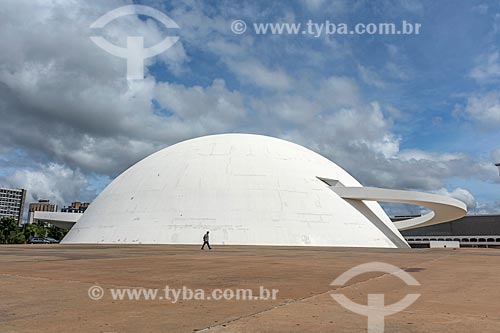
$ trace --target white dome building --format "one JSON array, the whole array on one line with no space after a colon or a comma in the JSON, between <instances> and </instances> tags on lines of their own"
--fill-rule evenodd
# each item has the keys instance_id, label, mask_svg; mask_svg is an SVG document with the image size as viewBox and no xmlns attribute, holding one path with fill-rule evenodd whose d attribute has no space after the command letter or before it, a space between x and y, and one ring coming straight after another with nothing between
<instances>
[{"instance_id":1,"label":"white dome building","mask_svg":"<svg viewBox=\"0 0 500 333\"><path fill-rule=\"evenodd\" d=\"M104 189L65 237L61 243L187 244L201 244L204 233L209 229L211 243L233 245L294 245L372 247L408 247L407 243L377 202L366 202L354 193L336 193L335 188L364 190L359 182L330 160L301 146L279 139L259 135L237 134L222 134L188 140L158 151L129 168Z\"/></svg>"}]
</instances>

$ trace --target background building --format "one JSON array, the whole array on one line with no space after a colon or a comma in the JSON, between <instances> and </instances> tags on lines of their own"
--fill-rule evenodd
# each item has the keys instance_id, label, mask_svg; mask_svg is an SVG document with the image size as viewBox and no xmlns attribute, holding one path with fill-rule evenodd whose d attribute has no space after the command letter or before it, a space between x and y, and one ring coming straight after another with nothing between
<instances>
[{"instance_id":1,"label":"background building","mask_svg":"<svg viewBox=\"0 0 500 333\"><path fill-rule=\"evenodd\" d=\"M18 221L18 224L21 224L23 220L23 216L24 206L26 194L26 190L22 189L14 189L0 188L0 218L5 217L13 218Z\"/></svg>"},{"instance_id":2,"label":"background building","mask_svg":"<svg viewBox=\"0 0 500 333\"><path fill-rule=\"evenodd\" d=\"M38 211L49 212L57 212L58 207L57 204L51 204L49 200L40 200L36 203L30 203L29 206L28 219L28 223L31 224L34 222L34 212Z\"/></svg>"},{"instance_id":3,"label":"background building","mask_svg":"<svg viewBox=\"0 0 500 333\"><path fill-rule=\"evenodd\" d=\"M74 213L84 213L88 207L89 205L89 203L88 202L84 202L74 201L76 202L72 202L70 206L64 207L61 210L61 212Z\"/></svg>"},{"instance_id":4,"label":"background building","mask_svg":"<svg viewBox=\"0 0 500 333\"><path fill-rule=\"evenodd\" d=\"M455 221L424 227L401 231L401 233L412 247L427 247L431 241L455 241L459 242L460 246L500 246L500 215L467 215ZM394 220L404 219L406 217L396 217Z\"/></svg>"}]
</instances>

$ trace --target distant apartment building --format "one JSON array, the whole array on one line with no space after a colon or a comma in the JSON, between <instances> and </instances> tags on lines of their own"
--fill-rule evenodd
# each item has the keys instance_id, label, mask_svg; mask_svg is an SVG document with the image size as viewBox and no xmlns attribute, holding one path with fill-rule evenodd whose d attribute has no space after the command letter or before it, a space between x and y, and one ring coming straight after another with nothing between
<instances>
[{"instance_id":1,"label":"distant apartment building","mask_svg":"<svg viewBox=\"0 0 500 333\"><path fill-rule=\"evenodd\" d=\"M70 206L64 207L61 210L61 212L78 213L84 213L87 208L88 208L89 204L88 202L84 202L74 201L76 202L72 202Z\"/></svg>"},{"instance_id":2,"label":"distant apartment building","mask_svg":"<svg viewBox=\"0 0 500 333\"><path fill-rule=\"evenodd\" d=\"M20 225L23 220L24 207L26 194L26 190L22 189L14 189L0 188L0 218L7 217L15 219Z\"/></svg>"},{"instance_id":3,"label":"distant apartment building","mask_svg":"<svg viewBox=\"0 0 500 333\"><path fill-rule=\"evenodd\" d=\"M33 224L34 220L34 212L38 211L51 212L57 212L58 207L57 204L51 204L49 200L40 200L36 203L31 203L29 204L28 217L28 222L29 224Z\"/></svg>"}]
</instances>

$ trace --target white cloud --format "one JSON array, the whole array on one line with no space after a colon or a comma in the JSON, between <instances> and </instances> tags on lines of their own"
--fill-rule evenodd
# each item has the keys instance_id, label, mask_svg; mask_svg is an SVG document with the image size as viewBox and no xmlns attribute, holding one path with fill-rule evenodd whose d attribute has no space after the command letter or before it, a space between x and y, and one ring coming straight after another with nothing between
<instances>
[{"instance_id":1,"label":"white cloud","mask_svg":"<svg viewBox=\"0 0 500 333\"><path fill-rule=\"evenodd\" d=\"M259 114L266 118L268 123L270 119L277 118L276 123L283 122L291 123L296 125L300 125L308 122L315 121L315 116L323 110L323 106L317 101L306 98L306 97L294 94L285 94L263 99L252 99L252 105L253 109L258 110ZM273 126L278 124L272 123Z\"/></svg>"},{"instance_id":2,"label":"white cloud","mask_svg":"<svg viewBox=\"0 0 500 333\"><path fill-rule=\"evenodd\" d=\"M104 13L123 4L119 1L72 2L16 1L3 4L0 25L0 39L6 47L0 53L0 129L4 138L1 153L20 150L37 161L31 169L23 162L10 181L13 186L28 187L34 197L44 197L64 203L87 195L89 173L114 176L133 163L152 152L181 140L212 133L233 131L254 132L277 136L305 145L331 158L367 185L430 191L443 188L447 177L475 177L490 180L498 175L489 160L487 166L462 154L442 154L416 150L401 150L402 137L394 133L392 119L401 115L396 105L384 106L390 117L386 117L380 108L384 101L365 101L355 78L325 69L330 58L343 59L355 56L350 43L327 38L323 41L328 49L308 49L283 39L257 39L250 36L234 36L229 29L231 20L238 17L268 17L253 5L229 4L219 11L202 2L175 2L169 14L180 26L181 40L171 49L147 63L165 65L168 69L161 78L170 82L159 82L146 71L147 77L143 82L126 83L126 61L108 54L89 41L89 25ZM124 46L125 36L131 31L145 36L146 42L152 44L164 37L164 31L152 21L130 17L102 31L112 42ZM479 96L469 99L467 111L471 118L488 123L497 122L498 96L489 97ZM388 77L408 80L412 71L405 65L407 60L401 48L389 44ZM308 58L310 64L294 68L261 53L269 49ZM220 71L197 73L190 66L193 49L202 50ZM359 65L358 74L367 84L382 88L385 83L372 68ZM231 88L232 74L240 81L240 91ZM285 19L293 19L293 13L286 12Z\"/></svg>"},{"instance_id":3,"label":"white cloud","mask_svg":"<svg viewBox=\"0 0 500 333\"><path fill-rule=\"evenodd\" d=\"M401 65L398 64L390 61L385 65L385 69L390 76L396 79L403 80L408 80L412 77L411 76L407 69Z\"/></svg>"},{"instance_id":4,"label":"white cloud","mask_svg":"<svg viewBox=\"0 0 500 333\"><path fill-rule=\"evenodd\" d=\"M232 72L236 74L240 81L244 83L249 82L260 88L264 88L276 90L288 90L292 87L293 79L284 71L280 69L271 69L266 67L262 64L255 60L250 59L246 59L243 61L227 61L227 63Z\"/></svg>"},{"instance_id":5,"label":"white cloud","mask_svg":"<svg viewBox=\"0 0 500 333\"><path fill-rule=\"evenodd\" d=\"M413 149L402 150L398 155L399 160L408 161L414 160L417 161L424 160L428 160L438 162L448 162L456 160L460 160L466 158L466 154L456 153L441 153L429 152L421 150Z\"/></svg>"},{"instance_id":6,"label":"white cloud","mask_svg":"<svg viewBox=\"0 0 500 333\"><path fill-rule=\"evenodd\" d=\"M477 12L483 15L487 14L489 7L487 4L480 4L475 6L474 7L473 5L472 10Z\"/></svg>"},{"instance_id":7,"label":"white cloud","mask_svg":"<svg viewBox=\"0 0 500 333\"><path fill-rule=\"evenodd\" d=\"M492 160L496 163L500 163L500 148L498 148L496 149L491 152Z\"/></svg>"},{"instance_id":8,"label":"white cloud","mask_svg":"<svg viewBox=\"0 0 500 333\"><path fill-rule=\"evenodd\" d=\"M237 92L232 92L227 89L223 80L217 79L209 86L205 88L198 86L190 87L186 87L182 85L167 83L161 83L156 86L155 93L157 99L161 106L174 113L169 122L185 123L194 128L198 127L198 133L217 132L221 132L239 125L243 124L246 114L246 110L244 105L242 96ZM185 133L191 136L197 133Z\"/></svg>"},{"instance_id":9,"label":"white cloud","mask_svg":"<svg viewBox=\"0 0 500 333\"><path fill-rule=\"evenodd\" d=\"M483 55L478 58L476 62L476 66L470 71L470 76L476 80L481 83L494 82L500 79L500 69L499 52L497 49L496 51Z\"/></svg>"},{"instance_id":10,"label":"white cloud","mask_svg":"<svg viewBox=\"0 0 500 333\"><path fill-rule=\"evenodd\" d=\"M433 192L440 195L448 196L459 200L463 202L467 205L467 209L468 211L472 211L476 208L477 204L476 200L474 197L468 190L460 188L457 188L451 191L451 192L444 188L442 188L435 191Z\"/></svg>"},{"instance_id":11,"label":"white cloud","mask_svg":"<svg viewBox=\"0 0 500 333\"><path fill-rule=\"evenodd\" d=\"M500 211L500 200L496 200L494 201L490 201L482 202L478 203L476 209L474 210L474 214L498 214Z\"/></svg>"},{"instance_id":12,"label":"white cloud","mask_svg":"<svg viewBox=\"0 0 500 333\"><path fill-rule=\"evenodd\" d=\"M342 76L331 76L320 83L318 97L322 99L326 105L330 107L335 106L359 106L361 102L361 99L358 86L354 80L348 77Z\"/></svg>"},{"instance_id":13,"label":"white cloud","mask_svg":"<svg viewBox=\"0 0 500 333\"><path fill-rule=\"evenodd\" d=\"M408 57L404 51L402 47L399 47L393 44L387 44L386 47L389 59L384 67L386 74L390 77L394 79L401 80L409 80L412 76L410 66L408 66Z\"/></svg>"},{"instance_id":14,"label":"white cloud","mask_svg":"<svg viewBox=\"0 0 500 333\"><path fill-rule=\"evenodd\" d=\"M92 198L95 193L89 193L86 189L88 185L87 179L81 172L73 170L63 165L52 163L45 165L36 165L36 168L31 170L25 169L16 171L7 178L2 180L6 184L14 188L22 188L27 190L27 202L35 202L40 199L47 199L61 206L77 200L88 200Z\"/></svg>"},{"instance_id":15,"label":"white cloud","mask_svg":"<svg viewBox=\"0 0 500 333\"><path fill-rule=\"evenodd\" d=\"M356 2L341 0L301 0L302 5L310 11L314 13L328 13L330 18L334 18L338 16L336 15L343 14L350 10L354 10L360 5Z\"/></svg>"},{"instance_id":16,"label":"white cloud","mask_svg":"<svg viewBox=\"0 0 500 333\"><path fill-rule=\"evenodd\" d=\"M385 105L384 109L390 114L392 118L397 119L401 119L405 117L404 113L400 110L392 105Z\"/></svg>"},{"instance_id":17,"label":"white cloud","mask_svg":"<svg viewBox=\"0 0 500 333\"><path fill-rule=\"evenodd\" d=\"M364 66L360 65L358 65L358 72L361 78L366 84L379 88L384 88L386 84L385 83L379 76L376 72Z\"/></svg>"},{"instance_id":18,"label":"white cloud","mask_svg":"<svg viewBox=\"0 0 500 333\"><path fill-rule=\"evenodd\" d=\"M323 6L325 4L326 0L305 0L301 2L308 8L312 10L317 10Z\"/></svg>"},{"instance_id":19,"label":"white cloud","mask_svg":"<svg viewBox=\"0 0 500 333\"><path fill-rule=\"evenodd\" d=\"M132 163L154 151L180 140L209 133L228 131L243 122L245 110L240 93L229 91L222 80L216 80L207 87L189 87L173 84L158 84L151 75L142 81L126 83L126 60L109 55L91 42L88 36L95 33L88 28L93 21L109 10L124 4L120 1L87 3L77 2L68 5L63 2L21 2L3 4L0 38L7 47L0 54L0 130L10 140L4 140L7 149L16 148L25 150L32 154L44 154L46 159L88 172L94 172L115 175ZM134 16L128 16L116 20L102 31L110 42L124 46L126 35L131 33L143 35L147 44L153 44L162 39L164 32L151 20L144 21ZM173 49L167 50L168 55L151 58L151 63L163 62L175 73L182 70L188 59L181 39ZM165 117L151 104L155 98L174 113L171 117ZM184 32L189 36L189 29L182 28Z\"/></svg>"},{"instance_id":20,"label":"white cloud","mask_svg":"<svg viewBox=\"0 0 500 333\"><path fill-rule=\"evenodd\" d=\"M467 105L465 111L470 118L478 122L487 127L497 126L500 125L500 93L496 92L492 92L482 95L472 96L467 99Z\"/></svg>"}]
</instances>

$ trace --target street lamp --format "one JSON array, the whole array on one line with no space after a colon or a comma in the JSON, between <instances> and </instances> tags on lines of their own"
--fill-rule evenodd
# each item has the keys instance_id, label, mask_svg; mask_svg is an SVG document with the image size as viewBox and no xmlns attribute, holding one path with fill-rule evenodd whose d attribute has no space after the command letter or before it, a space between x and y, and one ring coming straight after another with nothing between
<instances>
[{"instance_id":1,"label":"street lamp","mask_svg":"<svg viewBox=\"0 0 500 333\"><path fill-rule=\"evenodd\" d=\"M496 163L495 166L497 166L499 170L499 176L500 174L500 163Z\"/></svg>"}]
</instances>

